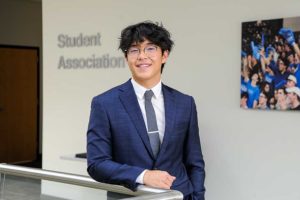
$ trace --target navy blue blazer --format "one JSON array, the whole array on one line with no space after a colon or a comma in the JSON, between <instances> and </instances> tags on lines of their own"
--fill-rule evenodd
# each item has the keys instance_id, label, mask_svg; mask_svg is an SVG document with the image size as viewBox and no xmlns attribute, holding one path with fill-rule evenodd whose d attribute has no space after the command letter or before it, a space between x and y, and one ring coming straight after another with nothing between
<instances>
[{"instance_id":1,"label":"navy blue blazer","mask_svg":"<svg viewBox=\"0 0 300 200\"><path fill-rule=\"evenodd\" d=\"M163 84L162 89L164 98L165 114L165 133L161 147L156 159L154 158L151 147L146 128L138 102L137 98L130 80L127 82L93 98L92 102L90 118L87 135L87 148L88 172L92 178L100 182L122 185L133 190L137 188L136 178L146 169L154 169L166 171L170 174L176 177L171 188L172 189L181 191L185 196L192 195L194 199L199 199L204 200L204 180L205 176L204 165L200 144L196 106L194 100L191 96L185 95Z\"/></svg>"}]
</instances>

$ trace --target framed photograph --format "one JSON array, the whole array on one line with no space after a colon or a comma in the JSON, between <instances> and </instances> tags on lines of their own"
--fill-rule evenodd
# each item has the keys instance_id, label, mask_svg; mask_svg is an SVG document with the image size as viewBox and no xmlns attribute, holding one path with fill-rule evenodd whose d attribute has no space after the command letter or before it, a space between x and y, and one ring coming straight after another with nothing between
<instances>
[{"instance_id":1,"label":"framed photograph","mask_svg":"<svg viewBox=\"0 0 300 200\"><path fill-rule=\"evenodd\" d=\"M240 106L240 107L246 109L275 110L300 110L300 36L300 17L295 17L291 18L284 18L268 20L260 20L242 23L241 68Z\"/></svg>"}]
</instances>

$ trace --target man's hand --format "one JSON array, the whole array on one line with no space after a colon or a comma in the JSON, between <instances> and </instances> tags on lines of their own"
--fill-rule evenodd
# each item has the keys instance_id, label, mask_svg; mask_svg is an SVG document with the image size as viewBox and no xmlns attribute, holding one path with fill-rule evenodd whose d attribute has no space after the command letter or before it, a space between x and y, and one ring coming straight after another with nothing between
<instances>
[{"instance_id":1,"label":"man's hand","mask_svg":"<svg viewBox=\"0 0 300 200\"><path fill-rule=\"evenodd\" d=\"M144 175L144 180L143 180L145 185L152 187L164 189L170 189L170 186L171 188L173 181L177 178L173 176L172 176L167 172L166 171L154 170L147 170Z\"/></svg>"},{"instance_id":2,"label":"man's hand","mask_svg":"<svg viewBox=\"0 0 300 200\"><path fill-rule=\"evenodd\" d=\"M260 60L260 51L261 49L257 46L255 45L253 41L251 41L250 45L251 43L252 54L254 58L258 61Z\"/></svg>"},{"instance_id":3,"label":"man's hand","mask_svg":"<svg viewBox=\"0 0 300 200\"><path fill-rule=\"evenodd\" d=\"M296 42L295 41L294 34L292 30L293 29L287 28L282 28L279 30L279 34L283 36L291 46L292 45Z\"/></svg>"}]
</instances>

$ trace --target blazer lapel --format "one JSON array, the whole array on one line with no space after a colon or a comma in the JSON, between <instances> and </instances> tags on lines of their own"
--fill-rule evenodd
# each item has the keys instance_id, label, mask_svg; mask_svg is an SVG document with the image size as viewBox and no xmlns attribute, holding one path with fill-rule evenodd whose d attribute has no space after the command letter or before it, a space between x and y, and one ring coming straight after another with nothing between
<instances>
[{"instance_id":1,"label":"blazer lapel","mask_svg":"<svg viewBox=\"0 0 300 200\"><path fill-rule=\"evenodd\" d=\"M122 103L131 119L137 130L137 131L143 142L150 155L151 155L153 159L154 157L151 147L148 135L144 121L141 110L139 106L137 98L130 80L129 80L120 88L121 92L119 97Z\"/></svg>"},{"instance_id":2,"label":"blazer lapel","mask_svg":"<svg viewBox=\"0 0 300 200\"><path fill-rule=\"evenodd\" d=\"M163 155L169 141L169 140L174 128L174 126L176 115L176 105L175 98L172 92L167 86L163 85L162 84L162 89L164 98L165 114L165 131L163 140L158 157L159 159L160 155Z\"/></svg>"}]
</instances>

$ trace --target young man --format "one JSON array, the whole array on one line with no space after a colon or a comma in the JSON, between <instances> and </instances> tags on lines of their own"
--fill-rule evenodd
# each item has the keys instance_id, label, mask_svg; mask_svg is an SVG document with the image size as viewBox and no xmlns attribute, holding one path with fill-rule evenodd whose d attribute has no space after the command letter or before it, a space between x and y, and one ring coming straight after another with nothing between
<instances>
[{"instance_id":1,"label":"young man","mask_svg":"<svg viewBox=\"0 0 300 200\"><path fill-rule=\"evenodd\" d=\"M287 110L289 108L289 104L288 102L286 90L283 88L281 88L277 90L277 98L276 109L279 110Z\"/></svg>"},{"instance_id":2,"label":"young man","mask_svg":"<svg viewBox=\"0 0 300 200\"><path fill-rule=\"evenodd\" d=\"M269 109L267 104L268 100L267 95L266 93L262 91L263 92L260 92L258 104L256 108L258 109L265 110Z\"/></svg>"},{"instance_id":3,"label":"young man","mask_svg":"<svg viewBox=\"0 0 300 200\"><path fill-rule=\"evenodd\" d=\"M143 22L127 27L122 31L119 48L123 51L132 75L130 80L94 98L92 102L91 113L87 136L87 147L88 173L97 181L123 185L133 190L140 184L158 188L180 190L183 194L185 199L194 199L204 200L205 189L204 184L205 172L199 136L196 106L194 100L191 96L185 95L161 83L161 74L173 45L169 32L161 26L148 22Z\"/></svg>"},{"instance_id":4,"label":"young man","mask_svg":"<svg viewBox=\"0 0 300 200\"><path fill-rule=\"evenodd\" d=\"M291 74L290 74L287 79L287 82L285 86L287 88L296 87L297 85L297 80L295 76Z\"/></svg>"},{"instance_id":5,"label":"young man","mask_svg":"<svg viewBox=\"0 0 300 200\"><path fill-rule=\"evenodd\" d=\"M297 87L289 87L291 88L286 88L287 95L290 101L291 107L290 109L293 110L300 110L300 89Z\"/></svg>"}]
</instances>

